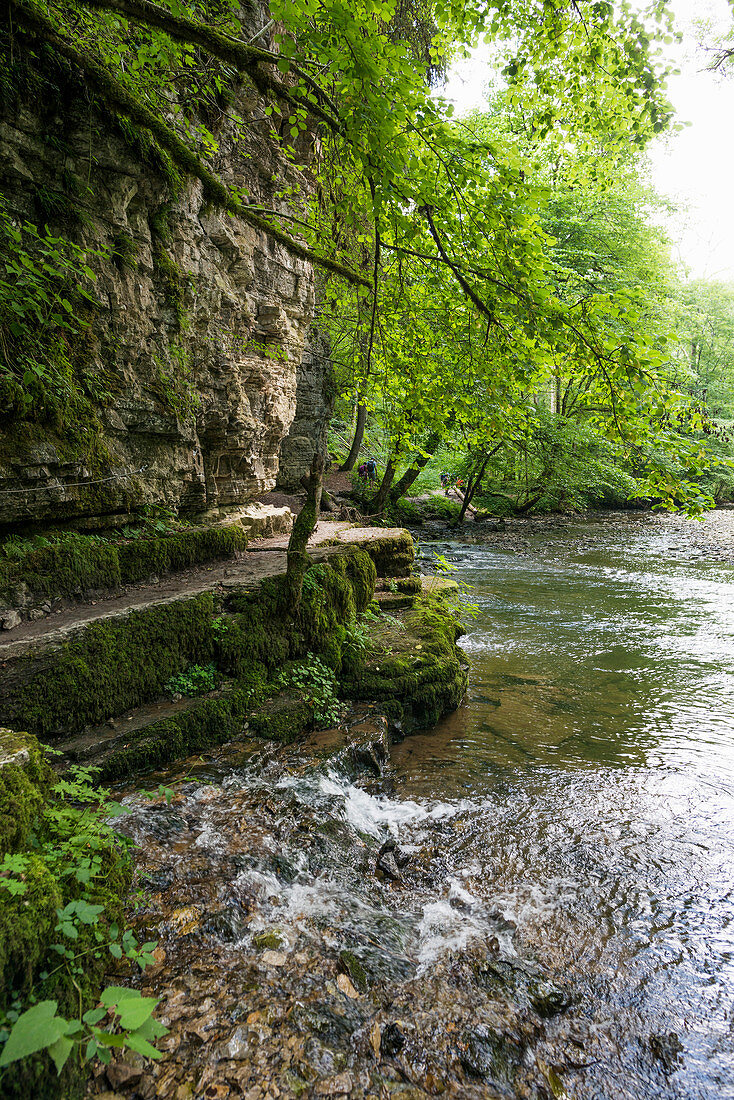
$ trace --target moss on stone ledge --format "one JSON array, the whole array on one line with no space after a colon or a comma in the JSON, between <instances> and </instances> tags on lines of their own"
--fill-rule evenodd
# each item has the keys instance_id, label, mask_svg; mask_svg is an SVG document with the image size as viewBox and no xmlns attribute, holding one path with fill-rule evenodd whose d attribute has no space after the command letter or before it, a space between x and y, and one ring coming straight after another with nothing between
<instances>
[{"instance_id":1,"label":"moss on stone ledge","mask_svg":"<svg viewBox=\"0 0 734 1100\"><path fill-rule=\"evenodd\" d=\"M345 554L306 570L300 607L295 614L288 606L285 576L270 578L255 589L235 592L223 604L213 592L154 606L93 623L71 636L68 641L9 660L0 670L0 719L45 737L56 737L81 731L160 697L168 680L191 665L214 663L219 672L240 682L281 669L284 662L313 652L338 672L341 667L347 624L354 620L357 607L364 607L374 592L375 567L364 552L351 548ZM162 762L165 755L160 736L155 746L139 747L140 766ZM180 754L191 741L187 732L178 748L179 732L169 727L165 738L169 743L167 759Z\"/></svg>"},{"instance_id":2,"label":"moss on stone ledge","mask_svg":"<svg viewBox=\"0 0 734 1100\"><path fill-rule=\"evenodd\" d=\"M16 592L39 599L80 595L90 590L112 589L201 563L228 558L247 547L247 535L240 525L234 524L230 526L188 529L158 537L146 537L117 542L74 533L63 535L43 546L29 548L21 557L0 559L0 595L13 602Z\"/></svg>"},{"instance_id":3,"label":"moss on stone ledge","mask_svg":"<svg viewBox=\"0 0 734 1100\"><path fill-rule=\"evenodd\" d=\"M459 705L467 686L466 662L455 642L464 632L453 611L440 601L428 597L417 601L414 608L397 616L386 616L375 624L373 630L373 648L357 670L342 678L341 691L345 698L356 700L373 700L380 703L385 713L391 718L403 721L406 729L425 727L434 724Z\"/></svg>"},{"instance_id":4,"label":"moss on stone ledge","mask_svg":"<svg viewBox=\"0 0 734 1100\"><path fill-rule=\"evenodd\" d=\"M88 724L95 725L130 708L143 704L158 696L168 680L191 664L207 664L212 660L214 644L211 623L217 607L214 594L204 593L191 598L131 612L124 616L95 622L55 649L15 660L11 665L7 681L0 683L4 696L1 706L5 720L24 726L39 735L54 736L83 729Z\"/></svg>"},{"instance_id":5,"label":"moss on stone ledge","mask_svg":"<svg viewBox=\"0 0 734 1100\"><path fill-rule=\"evenodd\" d=\"M370 625L374 647L365 656L353 642L352 624L374 595L375 565L363 549L351 547L306 570L300 606L295 613L288 606L286 577L269 578L256 588L235 590L221 599L212 592L135 611L89 625L65 642L7 662L0 669L0 718L52 738L82 732L134 708L162 699L168 679L193 664L211 664L232 682L213 694L112 741L100 730L99 762L104 780L121 778L240 736L249 722L250 733L289 741L312 726L313 713L300 697L288 700L273 685L285 664L315 654L340 676L340 693L347 699L378 701L390 716L403 719L408 727L430 725L458 704L466 688L466 673L455 641L461 631L451 610L440 601L425 599L399 618L384 615ZM89 731L80 742L89 747ZM0 798L0 830L3 824Z\"/></svg>"}]
</instances>

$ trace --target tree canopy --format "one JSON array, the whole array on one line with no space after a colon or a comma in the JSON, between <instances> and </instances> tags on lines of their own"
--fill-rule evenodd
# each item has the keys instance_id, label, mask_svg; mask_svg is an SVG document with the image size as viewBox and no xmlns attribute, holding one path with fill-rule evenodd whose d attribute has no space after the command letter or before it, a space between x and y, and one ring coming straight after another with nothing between
<instances>
[{"instance_id":1,"label":"tree canopy","mask_svg":"<svg viewBox=\"0 0 734 1100\"><path fill-rule=\"evenodd\" d=\"M694 471L704 458L676 429L686 399L669 369L663 243L645 225L633 166L644 147L671 119L659 46L671 30L663 2L642 13L601 0L558 5L548 0L496 0L463 4L449 0L273 0L269 9L242 8L237 0L9 0L10 32L25 56L40 61L49 49L81 78L102 107L143 134L175 181L198 178L206 199L264 231L323 271L319 317L332 336L343 390L357 393L363 408L379 407L389 442L389 471L377 499L382 505L398 467L426 456L426 443L450 433L479 454L526 429L541 394L549 393L553 414L577 419L622 446L630 461L647 463L650 488L667 503L683 499L696 509L701 499L681 488L681 466ZM269 210L217 174L218 134L247 130L237 91L252 84L262 98L262 124L285 158L307 175L301 194L285 187ZM488 113L459 121L435 87L448 63L481 40L492 46L498 89Z\"/></svg>"}]
</instances>

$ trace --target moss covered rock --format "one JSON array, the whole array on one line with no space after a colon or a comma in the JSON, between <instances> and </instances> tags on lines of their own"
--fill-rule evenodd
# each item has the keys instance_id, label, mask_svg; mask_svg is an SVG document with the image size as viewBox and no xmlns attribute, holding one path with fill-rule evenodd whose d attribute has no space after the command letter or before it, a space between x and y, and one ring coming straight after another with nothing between
<instances>
[{"instance_id":1,"label":"moss covered rock","mask_svg":"<svg viewBox=\"0 0 734 1100\"><path fill-rule=\"evenodd\" d=\"M453 611L440 600L427 597L416 601L415 607L396 616L384 616L372 628L373 647L356 669L341 679L341 693L348 699L378 701L389 718L402 721L407 729L433 725L459 705L467 687L467 670L465 658L455 643L464 632Z\"/></svg>"},{"instance_id":2,"label":"moss covered rock","mask_svg":"<svg viewBox=\"0 0 734 1100\"><path fill-rule=\"evenodd\" d=\"M87 592L115 588L205 562L230 558L247 547L247 534L238 523L225 526L184 529L159 536L114 541L76 533L60 535L35 548L31 540L28 549L16 558L0 558L0 599L10 606L20 606L47 598L80 596Z\"/></svg>"},{"instance_id":3,"label":"moss covered rock","mask_svg":"<svg viewBox=\"0 0 734 1100\"><path fill-rule=\"evenodd\" d=\"M0 1017L12 1007L26 1009L33 1000L55 999L61 1014L72 1018L96 1003L111 959L96 951L92 928L84 925L73 945L85 962L77 974L71 972L52 948L63 937L58 931L57 910L80 898L102 907L102 922L122 922L122 900L129 886L131 871L128 860L104 822L104 811L87 813L76 801L84 796L81 787L59 788L35 737L2 729L0 733L0 854L11 854L12 862L4 867L0 887ZM0 1095L9 1100L71 1100L83 1091L83 1077L75 1060L71 1059L59 1077L45 1052L12 1064L0 1072ZM84 851L94 852L99 861L90 878L76 875L80 849L68 840L82 836Z\"/></svg>"}]
</instances>

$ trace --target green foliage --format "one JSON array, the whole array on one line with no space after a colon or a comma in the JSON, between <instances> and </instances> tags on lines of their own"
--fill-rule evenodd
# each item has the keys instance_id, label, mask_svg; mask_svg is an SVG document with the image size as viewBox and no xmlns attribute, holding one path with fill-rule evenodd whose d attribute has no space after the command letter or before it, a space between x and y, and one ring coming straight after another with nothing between
<instances>
[{"instance_id":1,"label":"green foliage","mask_svg":"<svg viewBox=\"0 0 734 1100\"><path fill-rule=\"evenodd\" d=\"M644 495L644 490L633 474L622 445L610 442L588 425L569 418L552 416L540 408L528 423L525 432L501 449L488 466L477 502L491 512L583 510L587 508L625 505L630 498Z\"/></svg>"},{"instance_id":2,"label":"green foliage","mask_svg":"<svg viewBox=\"0 0 734 1100\"><path fill-rule=\"evenodd\" d=\"M112 960L128 960L143 968L152 961L153 943L139 944L131 930L121 928L121 898L132 876L126 842L114 831L111 821L122 809L95 785L92 771L75 768L56 781L33 739L22 735L30 760L24 765L5 765L0 772L0 791L13 785L25 829L3 837L4 854L0 867L0 1032L0 1089L8 1098L68 1096L74 1090L82 1064L96 1055L108 1062L112 1049L126 1046L152 1057L159 1056L151 1042L166 1031L152 1016L156 1001L151 999L141 1004L138 992L113 986L102 992L102 979ZM19 773L25 777L25 789L21 789Z\"/></svg>"},{"instance_id":3,"label":"green foliage","mask_svg":"<svg viewBox=\"0 0 734 1100\"><path fill-rule=\"evenodd\" d=\"M458 500L435 494L428 499L420 500L399 500L392 509L396 523L419 524L426 520L435 520L452 523L458 518L461 506Z\"/></svg>"},{"instance_id":4,"label":"green foliage","mask_svg":"<svg viewBox=\"0 0 734 1100\"><path fill-rule=\"evenodd\" d=\"M139 250L139 245L133 236L127 232L122 232L115 235L112 245L112 258L117 265L120 271L130 270L134 270L136 266L136 260Z\"/></svg>"},{"instance_id":5,"label":"green foliage","mask_svg":"<svg viewBox=\"0 0 734 1100\"><path fill-rule=\"evenodd\" d=\"M86 402L74 361L88 333L90 310L97 303L92 292L95 275L89 264L93 255L64 237L55 237L27 221L20 222L13 218L4 203L0 203L0 419L26 418L59 427Z\"/></svg>"},{"instance_id":6,"label":"green foliage","mask_svg":"<svg viewBox=\"0 0 734 1100\"><path fill-rule=\"evenodd\" d=\"M314 723L320 728L332 724L338 719L340 712L338 697L338 684L334 671L323 663L320 659L309 652L304 661L294 665L280 676L278 685L287 690L294 690L300 693L311 711Z\"/></svg>"},{"instance_id":7,"label":"green foliage","mask_svg":"<svg viewBox=\"0 0 734 1100\"><path fill-rule=\"evenodd\" d=\"M171 695L176 694L191 696L206 694L214 690L219 686L221 679L214 664L208 664L207 666L191 665L183 672L169 679L165 686L166 692Z\"/></svg>"}]
</instances>

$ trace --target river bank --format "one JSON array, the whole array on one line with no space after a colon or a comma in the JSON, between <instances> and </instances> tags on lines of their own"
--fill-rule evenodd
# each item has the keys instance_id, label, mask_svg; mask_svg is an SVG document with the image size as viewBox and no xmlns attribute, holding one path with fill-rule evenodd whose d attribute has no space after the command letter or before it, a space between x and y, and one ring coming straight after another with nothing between
<instances>
[{"instance_id":1,"label":"river bank","mask_svg":"<svg viewBox=\"0 0 734 1100\"><path fill-rule=\"evenodd\" d=\"M193 1097L430 1096L707 1100L732 1088L730 1017L734 994L729 967L733 804L730 565L669 551L690 522L627 517L534 527L528 551L454 541L424 546L452 560L479 610L461 644L473 664L467 700L440 723L378 753L369 715L354 728L318 734L296 747L264 752L255 742L150 778L176 789L170 805L125 793L131 814L125 825L140 851L137 873L152 896L137 916L145 935L157 935L163 950L140 988L164 998L166 1061L157 1067L132 1066L124 1095ZM711 516L710 542L725 538L730 516ZM363 735L374 750L353 755Z\"/></svg>"},{"instance_id":2,"label":"river bank","mask_svg":"<svg viewBox=\"0 0 734 1100\"><path fill-rule=\"evenodd\" d=\"M454 645L462 629L440 594L421 593L421 579L411 574L413 547L408 533L332 524L315 538L300 590L294 597L287 565L287 537L271 539L228 565L179 571L160 590L148 583L121 594L118 588L99 592L85 604L83 592L52 615L18 622L1 638L0 673L2 719L14 728L2 732L1 797L26 823L23 829L5 829L0 841L4 869L0 881L0 960L4 976L2 1009L8 1029L29 997L73 1011L73 987L79 986L78 1017L93 1009L101 990L99 966L78 965L63 936L89 938L81 925L90 924L99 943L117 922L131 865L102 821L88 843L100 853L93 861L51 842L54 820L72 813L63 804L65 797L95 803L88 767L97 783L133 775L244 736L289 743L349 712L349 702L374 699L397 731L433 723L459 702L466 688L466 663ZM1 1075L5 1096L76 1096L81 1082L70 1060L57 1083L47 1055L36 1055L27 1066L14 1064ZM99 891L96 879L120 858L128 871L112 894ZM52 743L60 784L41 757L34 735ZM68 961L48 970L44 942ZM50 548L57 557L78 551L68 540ZM40 883L29 891L28 876L36 865ZM47 842L40 860L32 851ZM120 948L113 935L112 956Z\"/></svg>"},{"instance_id":3,"label":"river bank","mask_svg":"<svg viewBox=\"0 0 734 1100\"><path fill-rule=\"evenodd\" d=\"M418 541L450 540L470 544L484 545L521 552L532 552L542 545L542 535L547 534L552 540L554 533L573 532L582 533L584 529L602 526L614 526L632 533L645 529L660 537L660 546L671 556L687 560L693 557L713 561L734 562L734 509L716 509L694 520L676 513L633 510L599 511L531 516L509 516L502 519L467 523L458 529L445 521L427 521L418 527L407 526Z\"/></svg>"},{"instance_id":4,"label":"river bank","mask_svg":"<svg viewBox=\"0 0 734 1100\"><path fill-rule=\"evenodd\" d=\"M95 1071L90 1093L116 1100L313 1097L572 1097L587 1100L705 1100L733 1088L730 1016L734 1003L730 961L734 805L731 562L722 559L733 516L722 511L700 525L681 518L634 513L522 525L527 545L442 540L419 547L425 563L437 552L452 562L476 609L460 645L471 666L470 688L460 707L401 741L400 719L358 700L333 726L286 745L245 733L116 787L128 812L118 827L133 843L134 878L128 917L141 940L156 941L153 963L142 975L107 976L161 1000L163 1058L154 1064L130 1053ZM383 616L384 650L372 650L370 691L385 673L411 676L425 641L398 644L407 607Z\"/></svg>"}]
</instances>

